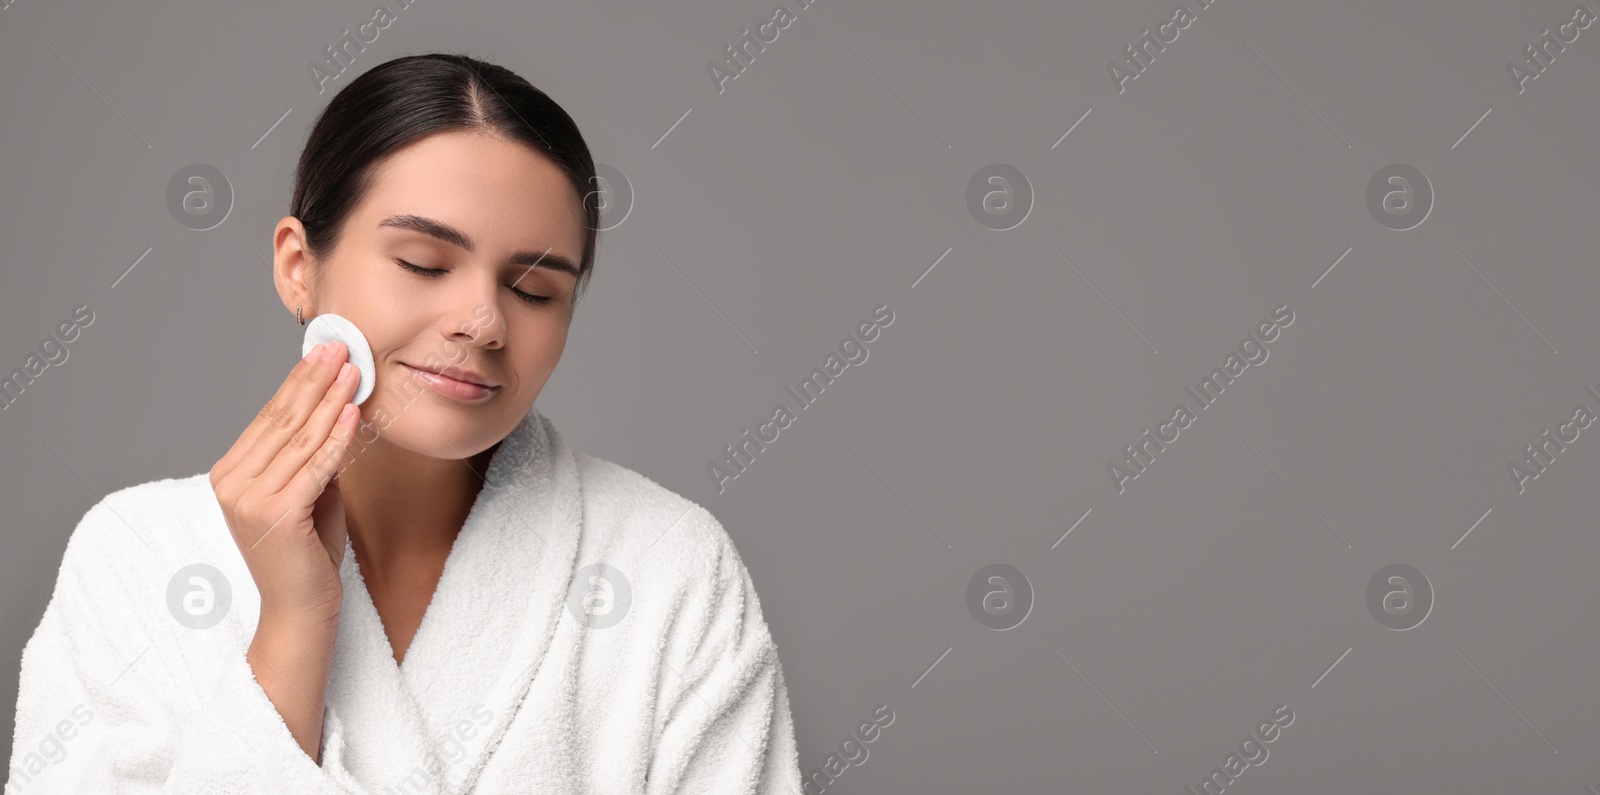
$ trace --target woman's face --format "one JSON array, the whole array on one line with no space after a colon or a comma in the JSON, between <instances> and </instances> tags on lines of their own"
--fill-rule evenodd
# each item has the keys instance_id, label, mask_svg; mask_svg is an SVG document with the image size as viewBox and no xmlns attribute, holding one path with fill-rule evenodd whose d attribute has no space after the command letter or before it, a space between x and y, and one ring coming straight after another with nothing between
<instances>
[{"instance_id":1,"label":"woman's face","mask_svg":"<svg viewBox=\"0 0 1600 795\"><path fill-rule=\"evenodd\" d=\"M530 409L561 357L570 321L577 275L566 269L580 263L587 234L581 199L562 170L530 147L477 132L453 131L428 135L393 153L375 168L371 187L346 220L333 251L311 271L299 219L285 217L275 232L275 278L287 308L305 305L307 318L330 312L351 320L368 338L376 368L376 388L361 408L363 424L352 450L378 440L438 458L468 458L503 439ZM488 391L428 376L454 368L460 377L490 385Z\"/></svg>"}]
</instances>

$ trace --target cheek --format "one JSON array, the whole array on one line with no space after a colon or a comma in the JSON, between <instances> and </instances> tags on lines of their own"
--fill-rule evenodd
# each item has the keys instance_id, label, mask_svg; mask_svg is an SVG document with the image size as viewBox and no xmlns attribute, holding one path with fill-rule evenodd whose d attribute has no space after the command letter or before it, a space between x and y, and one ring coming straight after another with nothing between
<instances>
[{"instance_id":1,"label":"cheek","mask_svg":"<svg viewBox=\"0 0 1600 795\"><path fill-rule=\"evenodd\" d=\"M407 340L416 338L415 329L403 328L404 319L422 316L416 303L402 297L404 291L393 286L389 280L374 275L359 282L340 283L326 310L344 316L356 325L364 335L377 363L381 363L389 359L392 351ZM352 267L343 272L349 273L356 269Z\"/></svg>"},{"instance_id":2,"label":"cheek","mask_svg":"<svg viewBox=\"0 0 1600 795\"><path fill-rule=\"evenodd\" d=\"M399 360L395 352L405 347L403 340L408 339L401 329L389 328L380 323L373 327L363 326L363 330L367 335L375 363L381 372L385 365L392 365ZM442 348L433 352L443 359L444 353ZM414 334L409 339L416 339Z\"/></svg>"},{"instance_id":3,"label":"cheek","mask_svg":"<svg viewBox=\"0 0 1600 795\"><path fill-rule=\"evenodd\" d=\"M510 337L520 343L525 349L552 350L558 351L564 346L570 324L569 315L556 307L542 307L522 315L508 315L510 326L507 331Z\"/></svg>"},{"instance_id":4,"label":"cheek","mask_svg":"<svg viewBox=\"0 0 1600 795\"><path fill-rule=\"evenodd\" d=\"M568 330L565 318L552 318L530 321L525 326L515 329L522 354L516 357L519 378L525 383L542 383L556 367L564 351Z\"/></svg>"},{"instance_id":5,"label":"cheek","mask_svg":"<svg viewBox=\"0 0 1600 795\"><path fill-rule=\"evenodd\" d=\"M547 373L555 368L563 353L565 342L565 334L557 332L544 337L535 345L529 358L531 370L536 374Z\"/></svg>"}]
</instances>

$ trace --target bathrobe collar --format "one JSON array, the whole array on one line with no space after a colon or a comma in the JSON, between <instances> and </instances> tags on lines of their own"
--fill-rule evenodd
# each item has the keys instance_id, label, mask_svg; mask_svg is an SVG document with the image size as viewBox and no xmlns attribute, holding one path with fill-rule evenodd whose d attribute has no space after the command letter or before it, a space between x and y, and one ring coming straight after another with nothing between
<instances>
[{"instance_id":1,"label":"bathrobe collar","mask_svg":"<svg viewBox=\"0 0 1600 795\"><path fill-rule=\"evenodd\" d=\"M449 554L436 589L402 663L398 666L348 540L341 571L344 599L326 702L324 764L341 763L376 792L422 791L463 792L470 788L524 696L562 616L573 573L582 519L581 492L574 455L549 420L534 408L495 450L482 487ZM392 726L396 731L379 734L347 731L345 726ZM408 775L413 786L426 783L421 789L402 790Z\"/></svg>"}]
</instances>

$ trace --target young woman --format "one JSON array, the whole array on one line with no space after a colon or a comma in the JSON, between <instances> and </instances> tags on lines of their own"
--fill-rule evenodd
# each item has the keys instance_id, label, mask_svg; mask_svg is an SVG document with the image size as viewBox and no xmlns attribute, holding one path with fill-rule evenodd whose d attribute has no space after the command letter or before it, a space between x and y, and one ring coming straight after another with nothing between
<instances>
[{"instance_id":1,"label":"young woman","mask_svg":"<svg viewBox=\"0 0 1600 795\"><path fill-rule=\"evenodd\" d=\"M110 494L86 514L69 541L52 600L23 654L10 794L32 791L479 793L800 793L800 778L784 676L749 575L724 530L710 512L625 467L572 450L533 404L560 359L578 297L592 272L599 215L591 154L570 116L542 92L506 69L464 56L427 54L377 65L339 91L314 125L300 161L289 215L275 227L273 277L284 306L303 323L325 312L351 320L370 344L376 388L359 406L352 403L359 379L345 345L334 341L302 360L209 473L145 483Z\"/></svg>"}]
</instances>

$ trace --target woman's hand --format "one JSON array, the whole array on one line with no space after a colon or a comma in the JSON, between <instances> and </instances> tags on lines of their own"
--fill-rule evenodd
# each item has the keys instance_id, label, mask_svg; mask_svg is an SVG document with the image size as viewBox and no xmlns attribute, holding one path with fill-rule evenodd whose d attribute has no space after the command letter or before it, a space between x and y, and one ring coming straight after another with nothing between
<instances>
[{"instance_id":1,"label":"woman's hand","mask_svg":"<svg viewBox=\"0 0 1600 795\"><path fill-rule=\"evenodd\" d=\"M319 346L293 368L288 378L209 474L221 510L261 595L262 624L308 626L335 625L343 596L339 568L345 552L347 525L336 478L359 421L359 409L350 402L360 381L356 366L347 362L347 348L335 340Z\"/></svg>"}]
</instances>

